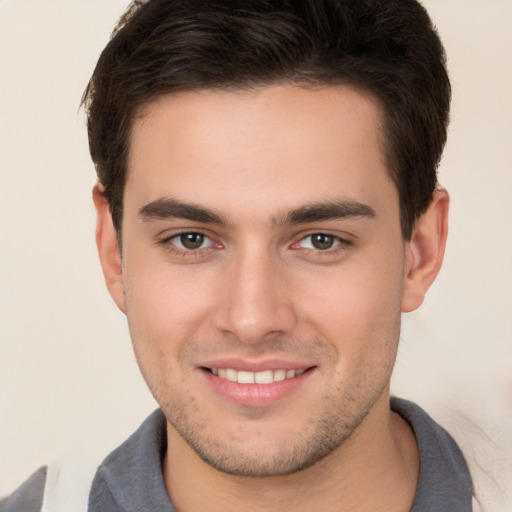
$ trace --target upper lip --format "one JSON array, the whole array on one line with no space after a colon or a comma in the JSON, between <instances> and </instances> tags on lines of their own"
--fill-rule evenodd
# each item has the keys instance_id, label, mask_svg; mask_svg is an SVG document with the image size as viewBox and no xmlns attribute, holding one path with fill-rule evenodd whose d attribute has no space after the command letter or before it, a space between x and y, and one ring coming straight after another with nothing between
<instances>
[{"instance_id":1,"label":"upper lip","mask_svg":"<svg viewBox=\"0 0 512 512\"><path fill-rule=\"evenodd\" d=\"M259 372L269 370L277 370L281 369L288 370L293 370L306 369L315 366L314 364L280 359L272 359L252 360L237 358L221 358L201 363L198 367L209 368L230 368L238 371Z\"/></svg>"}]
</instances>

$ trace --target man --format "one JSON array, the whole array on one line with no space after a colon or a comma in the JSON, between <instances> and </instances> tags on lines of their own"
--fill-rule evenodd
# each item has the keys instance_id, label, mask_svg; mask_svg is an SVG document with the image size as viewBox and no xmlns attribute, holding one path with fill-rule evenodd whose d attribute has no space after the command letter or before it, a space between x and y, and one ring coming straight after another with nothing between
<instances>
[{"instance_id":1,"label":"man","mask_svg":"<svg viewBox=\"0 0 512 512\"><path fill-rule=\"evenodd\" d=\"M472 484L464 458L451 437L414 404L389 398L389 383L398 345L401 313L416 309L439 271L446 241L448 196L437 184L436 169L445 142L450 93L442 46L423 8L415 0L373 1L152 1L133 3L104 51L85 94L91 152L99 177L93 196L97 214L97 243L107 286L116 304L126 314L139 366L160 407L129 440L103 461L77 507L94 511L143 510L364 510L471 511ZM50 469L40 471L0 507L6 510L53 510L69 491Z\"/></svg>"}]
</instances>

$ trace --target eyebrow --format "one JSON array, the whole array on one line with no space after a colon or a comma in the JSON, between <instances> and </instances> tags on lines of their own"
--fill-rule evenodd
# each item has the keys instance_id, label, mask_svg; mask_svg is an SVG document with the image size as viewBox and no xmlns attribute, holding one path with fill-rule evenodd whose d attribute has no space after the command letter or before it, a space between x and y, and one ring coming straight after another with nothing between
<instances>
[{"instance_id":1,"label":"eyebrow","mask_svg":"<svg viewBox=\"0 0 512 512\"><path fill-rule=\"evenodd\" d=\"M348 218L376 218L376 212L371 206L351 199L339 199L325 202L315 202L289 211L280 216L273 218L273 224L280 225L298 224ZM171 198L161 198L151 202L139 209L139 216L144 220L163 220L171 218L179 218L204 223L208 223L228 226L230 223L220 215L209 209L191 203L187 203Z\"/></svg>"},{"instance_id":2,"label":"eyebrow","mask_svg":"<svg viewBox=\"0 0 512 512\"><path fill-rule=\"evenodd\" d=\"M177 218L186 219L203 223L210 223L215 224L226 225L229 223L219 215L209 209L195 205L191 203L186 203L170 198L162 198L151 202L142 207L139 211L139 216L144 220L163 220L171 218Z\"/></svg>"},{"instance_id":3,"label":"eyebrow","mask_svg":"<svg viewBox=\"0 0 512 512\"><path fill-rule=\"evenodd\" d=\"M322 202L317 202L294 209L288 212L283 216L274 220L275 224L279 225L292 224L298 224L348 218L376 218L376 211L369 205L350 199L339 199L334 201Z\"/></svg>"}]
</instances>

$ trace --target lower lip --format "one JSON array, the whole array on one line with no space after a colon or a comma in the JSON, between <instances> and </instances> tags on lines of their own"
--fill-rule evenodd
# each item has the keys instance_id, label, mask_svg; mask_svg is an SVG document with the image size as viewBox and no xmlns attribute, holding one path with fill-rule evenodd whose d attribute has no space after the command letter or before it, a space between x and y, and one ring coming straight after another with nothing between
<instances>
[{"instance_id":1,"label":"lower lip","mask_svg":"<svg viewBox=\"0 0 512 512\"><path fill-rule=\"evenodd\" d=\"M269 384L242 384L224 379L218 377L206 370L200 369L213 391L233 402L240 405L255 407L267 406L275 403L289 396L298 390L311 375L314 372L312 368L298 376Z\"/></svg>"}]
</instances>

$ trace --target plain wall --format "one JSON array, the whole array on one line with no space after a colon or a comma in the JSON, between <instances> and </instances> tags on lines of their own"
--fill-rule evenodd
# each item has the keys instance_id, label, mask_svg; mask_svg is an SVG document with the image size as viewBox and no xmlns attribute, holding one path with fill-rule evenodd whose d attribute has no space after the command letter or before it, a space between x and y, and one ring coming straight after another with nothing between
<instances>
[{"instance_id":1,"label":"plain wall","mask_svg":"<svg viewBox=\"0 0 512 512\"><path fill-rule=\"evenodd\" d=\"M90 192L96 177L89 157L83 115L78 109L80 98L100 52L127 2L123 0L4 0L0 2L0 468L0 495L10 491L34 470L64 452L86 450L91 453L106 453L125 439L156 405L140 376L132 352L124 316L117 311L104 286L94 243L94 218ZM493 505L512 483L512 161L512 1L429 0L424 2L440 31L447 50L454 97L449 140L440 170L440 181L451 192L451 227L444 268L420 311L405 316L401 344L393 385L393 393L417 401L453 433L463 446L489 510L510 510L512 505Z\"/></svg>"}]
</instances>

